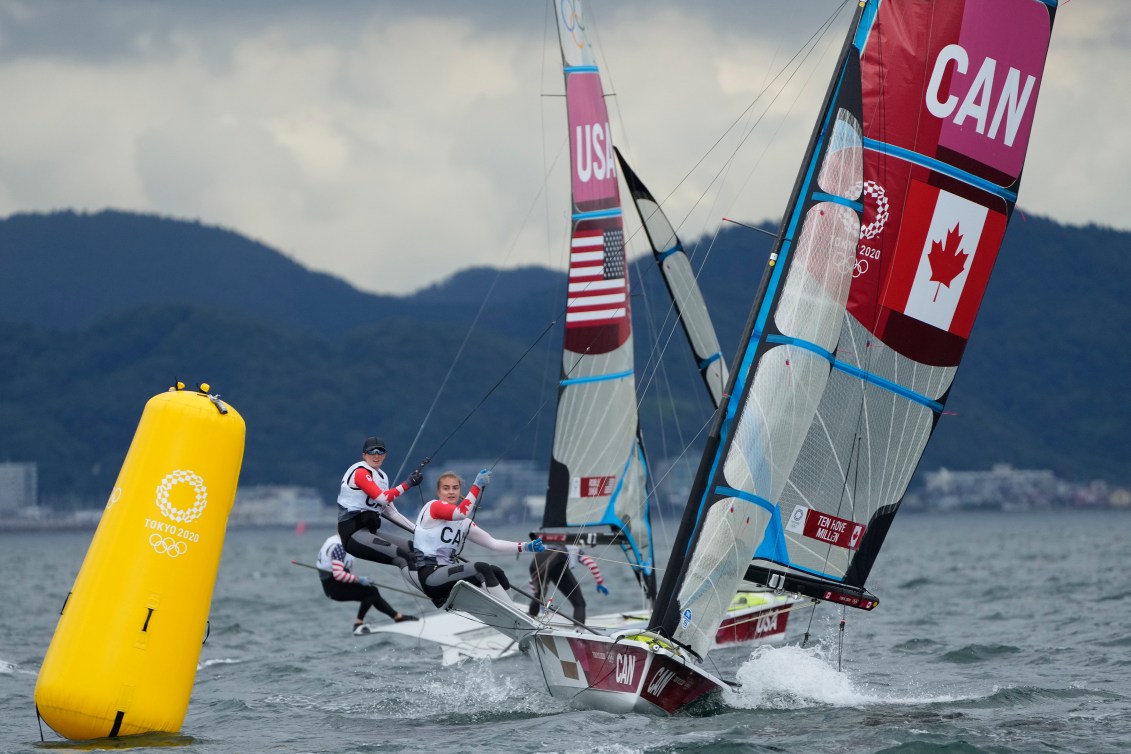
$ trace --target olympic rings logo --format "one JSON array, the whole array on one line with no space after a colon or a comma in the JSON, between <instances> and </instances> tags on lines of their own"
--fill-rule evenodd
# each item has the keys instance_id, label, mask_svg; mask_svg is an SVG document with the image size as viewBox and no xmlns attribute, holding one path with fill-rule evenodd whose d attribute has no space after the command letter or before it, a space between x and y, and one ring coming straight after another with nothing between
<instances>
[{"instance_id":1,"label":"olympic rings logo","mask_svg":"<svg viewBox=\"0 0 1131 754\"><path fill-rule=\"evenodd\" d=\"M851 268L853 278L859 277L867 272L869 268L869 263L867 258L856 258L844 252L837 252L834 256L832 261L835 269L843 275L848 273Z\"/></svg>"},{"instance_id":2,"label":"olympic rings logo","mask_svg":"<svg viewBox=\"0 0 1131 754\"><path fill-rule=\"evenodd\" d=\"M188 548L187 543L169 537L165 537L155 532L149 538L149 543L158 554L165 554L172 558L175 558L186 553Z\"/></svg>"},{"instance_id":3,"label":"olympic rings logo","mask_svg":"<svg viewBox=\"0 0 1131 754\"><path fill-rule=\"evenodd\" d=\"M560 0L559 5L559 11L565 27L570 33L575 45L580 49L584 48L586 41L586 30L579 8L573 0Z\"/></svg>"},{"instance_id":4,"label":"olympic rings logo","mask_svg":"<svg viewBox=\"0 0 1131 754\"><path fill-rule=\"evenodd\" d=\"M193 472L186 470L175 470L166 476L159 485L156 492L156 503L163 514L171 520L181 523L188 523L200 517L207 504L207 489L202 478ZM170 503L169 496L174 486L182 483L191 485L195 493L195 502L191 508L179 509Z\"/></svg>"}]
</instances>

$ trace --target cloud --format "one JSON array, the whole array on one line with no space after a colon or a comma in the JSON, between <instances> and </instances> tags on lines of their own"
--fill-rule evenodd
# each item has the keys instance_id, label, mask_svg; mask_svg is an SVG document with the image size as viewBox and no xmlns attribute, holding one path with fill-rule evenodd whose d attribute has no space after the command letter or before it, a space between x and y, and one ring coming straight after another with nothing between
<instances>
[{"instance_id":1,"label":"cloud","mask_svg":"<svg viewBox=\"0 0 1131 754\"><path fill-rule=\"evenodd\" d=\"M470 265L557 264L563 255L568 197L561 156L566 136L556 35L546 9L537 3L264 2L156 3L128 0L91 3L47 0L0 3L0 134L0 212L115 208L158 213L228 227L269 244L311 268L344 277L365 290L411 291ZM808 0L803 20L794 8L718 1L694 4L591 3L615 136L643 178L661 198L670 194L668 211L687 237L712 232L724 215L755 222L780 217L849 17L843 9L830 32L803 48L815 29L841 5L834 0ZM1065 221L1129 226L1118 203L1129 160L1122 130L1130 105L1110 88L1116 74L1127 69L1131 7L1120 0L1075 0L1060 9L1021 195L1021 207ZM792 76L776 76L802 48L810 52Z\"/></svg>"}]
</instances>

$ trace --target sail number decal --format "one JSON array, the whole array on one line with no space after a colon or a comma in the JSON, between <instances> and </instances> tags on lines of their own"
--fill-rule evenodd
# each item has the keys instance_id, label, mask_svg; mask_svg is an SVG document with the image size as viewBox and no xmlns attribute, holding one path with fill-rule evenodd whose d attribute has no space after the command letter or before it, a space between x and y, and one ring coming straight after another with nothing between
<instances>
[{"instance_id":1,"label":"sail number decal","mask_svg":"<svg viewBox=\"0 0 1131 754\"><path fill-rule=\"evenodd\" d=\"M856 550L867 527L863 524L816 511L799 505L793 511L785 527L789 531L829 544L851 550Z\"/></svg>"},{"instance_id":2,"label":"sail number decal","mask_svg":"<svg viewBox=\"0 0 1131 754\"><path fill-rule=\"evenodd\" d=\"M647 653L637 647L619 646L593 642L584 642L572 639L567 639L574 656L582 667L591 687L605 690L622 691L631 691L637 689L647 663Z\"/></svg>"},{"instance_id":3,"label":"sail number decal","mask_svg":"<svg viewBox=\"0 0 1131 754\"><path fill-rule=\"evenodd\" d=\"M574 498L597 497L607 497L613 494L618 478L615 474L610 476L580 477L571 477L570 488L570 497Z\"/></svg>"}]
</instances>

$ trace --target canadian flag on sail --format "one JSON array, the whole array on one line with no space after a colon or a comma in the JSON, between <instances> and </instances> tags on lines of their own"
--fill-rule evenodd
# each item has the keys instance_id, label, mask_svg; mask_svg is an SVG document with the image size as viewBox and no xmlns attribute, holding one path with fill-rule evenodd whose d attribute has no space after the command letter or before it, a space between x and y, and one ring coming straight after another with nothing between
<instances>
[{"instance_id":1,"label":"canadian flag on sail","mask_svg":"<svg viewBox=\"0 0 1131 754\"><path fill-rule=\"evenodd\" d=\"M895 261L883 303L885 307L964 338L968 338L1006 228L1006 216L982 205L922 182L912 181L896 250Z\"/></svg>"}]
</instances>

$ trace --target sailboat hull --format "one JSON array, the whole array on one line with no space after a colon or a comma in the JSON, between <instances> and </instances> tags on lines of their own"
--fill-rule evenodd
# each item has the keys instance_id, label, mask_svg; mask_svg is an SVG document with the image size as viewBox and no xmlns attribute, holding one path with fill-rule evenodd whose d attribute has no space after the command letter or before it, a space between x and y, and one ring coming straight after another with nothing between
<instances>
[{"instance_id":1,"label":"sailboat hull","mask_svg":"<svg viewBox=\"0 0 1131 754\"><path fill-rule=\"evenodd\" d=\"M579 707L618 713L631 712L663 716L676 713L693 703L720 693L725 686L723 682L645 635L636 637L591 635L570 631L546 630L527 640L528 647L540 666L549 694Z\"/></svg>"},{"instance_id":2,"label":"sailboat hull","mask_svg":"<svg viewBox=\"0 0 1131 754\"><path fill-rule=\"evenodd\" d=\"M558 613L533 618L527 615L525 603L506 604L465 582L460 582L453 591L445 611L423 616L419 621L381 625L373 628L371 633L398 634L439 644L443 651L443 665L450 665L467 658L497 659L518 653L520 640L540 630L558 628L568 631L573 624ZM785 638L790 612L802 605L801 601L793 595L779 595L769 592L739 592L716 634L716 646L739 644L780 642ZM643 612L618 612L591 616L587 622L589 628L600 634L622 634L646 630L648 614Z\"/></svg>"}]
</instances>

